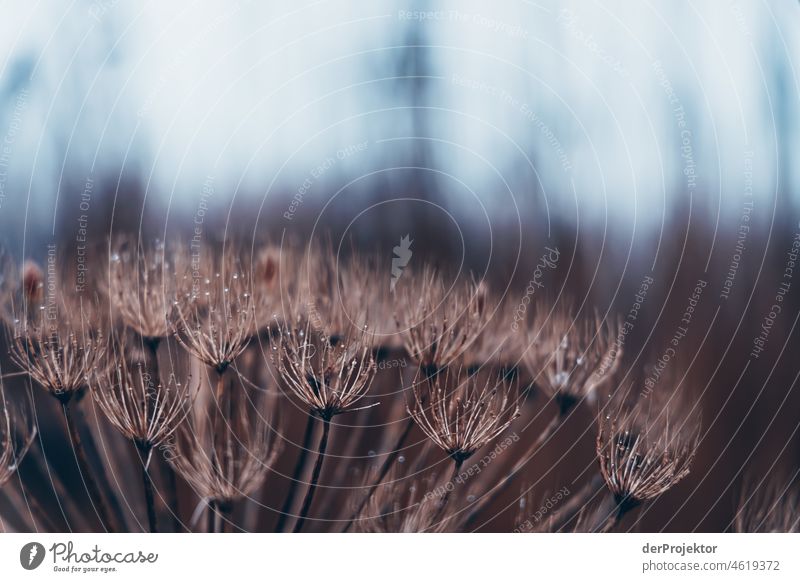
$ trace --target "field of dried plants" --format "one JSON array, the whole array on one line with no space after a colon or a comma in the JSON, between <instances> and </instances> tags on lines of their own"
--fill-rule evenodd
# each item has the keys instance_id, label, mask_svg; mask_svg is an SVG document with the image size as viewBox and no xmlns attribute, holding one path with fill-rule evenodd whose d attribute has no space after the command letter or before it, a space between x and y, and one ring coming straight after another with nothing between
<instances>
[{"instance_id":1,"label":"field of dried plants","mask_svg":"<svg viewBox=\"0 0 800 582\"><path fill-rule=\"evenodd\" d=\"M381 257L354 252L342 257L326 244L292 248L228 244L200 251L182 245L125 238L113 241L105 253L92 257L95 279L80 290L68 283L57 262L4 262L1 281L5 341L0 426L0 516L4 531L307 532L629 531L640 528L640 517L710 459L697 455L703 436L703 410L677 364L657 376L625 366L625 318L562 298L504 293L474 275L451 276L441 265L412 263L402 269ZM751 479L731 494L730 529L738 531L798 531L798 493L778 473Z\"/></svg>"}]
</instances>

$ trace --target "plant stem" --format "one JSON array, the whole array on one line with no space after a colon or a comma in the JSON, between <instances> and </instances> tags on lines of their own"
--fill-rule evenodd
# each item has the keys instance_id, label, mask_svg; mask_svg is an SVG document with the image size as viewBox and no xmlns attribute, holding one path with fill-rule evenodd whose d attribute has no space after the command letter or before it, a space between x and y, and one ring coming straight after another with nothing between
<instances>
[{"instance_id":1,"label":"plant stem","mask_svg":"<svg viewBox=\"0 0 800 582\"><path fill-rule=\"evenodd\" d=\"M624 516L638 505L636 501L629 499L619 499L610 493L602 502L595 515L594 524L590 530L592 532L608 533L618 526Z\"/></svg>"},{"instance_id":2,"label":"plant stem","mask_svg":"<svg viewBox=\"0 0 800 582\"><path fill-rule=\"evenodd\" d=\"M289 490L286 498L282 507L278 522L276 526L276 532L282 532L287 521L297 493L298 485L305 467L313 434L314 424L314 417L309 413L300 452L295 465Z\"/></svg>"},{"instance_id":3,"label":"plant stem","mask_svg":"<svg viewBox=\"0 0 800 582\"><path fill-rule=\"evenodd\" d=\"M563 413L556 415L538 437L530 446L513 467L510 472L499 481L485 494L475 503L464 525L465 529L471 527L475 522L480 511L488 505L495 501L500 495L508 489L514 478L536 454L544 443L551 437L561 425L565 417Z\"/></svg>"},{"instance_id":4,"label":"plant stem","mask_svg":"<svg viewBox=\"0 0 800 582\"><path fill-rule=\"evenodd\" d=\"M177 533L182 531L184 528L180 519L180 509L179 498L177 488L177 479L175 471L169 463L162 463L167 484L167 493L170 507L171 519L173 523L173 531Z\"/></svg>"},{"instance_id":5,"label":"plant stem","mask_svg":"<svg viewBox=\"0 0 800 582\"><path fill-rule=\"evenodd\" d=\"M66 424L81 474L82 479L90 496L90 501L96 509L103 526L110 532L115 532L119 530L109 511L107 502L105 498L101 493L91 471L89 463L83 446L78 428L73 417L69 399L62 402Z\"/></svg>"},{"instance_id":6,"label":"plant stem","mask_svg":"<svg viewBox=\"0 0 800 582\"><path fill-rule=\"evenodd\" d=\"M325 456L325 452L327 447L330 428L330 419L323 417L323 431L318 450L318 456L313 471L310 485L305 497L298 520L292 532L297 533L301 531L311 507L321 472Z\"/></svg>"},{"instance_id":7,"label":"plant stem","mask_svg":"<svg viewBox=\"0 0 800 582\"><path fill-rule=\"evenodd\" d=\"M170 506L171 519L173 523L173 531L177 532L181 531L182 527L179 516L179 505L177 489L177 481L175 472L169 464L161 462L166 480L168 501ZM143 341L149 352L150 358L150 371L151 377L155 382L157 386L160 381L160 366L158 358L158 350L163 338L159 337L144 337ZM148 399L148 406L151 400Z\"/></svg>"},{"instance_id":8,"label":"plant stem","mask_svg":"<svg viewBox=\"0 0 800 582\"><path fill-rule=\"evenodd\" d=\"M414 424L413 417L409 416L406 425L398 439L392 451L387 457L380 471L376 480L351 516L348 522L342 532L345 533L350 529L354 522L388 473L399 453Z\"/></svg>"},{"instance_id":9,"label":"plant stem","mask_svg":"<svg viewBox=\"0 0 800 582\"><path fill-rule=\"evenodd\" d=\"M232 518L233 506L231 501L217 501L217 508L219 516L219 525L220 523L219 531L223 533L228 533L232 532L232 525L233 527Z\"/></svg>"},{"instance_id":10,"label":"plant stem","mask_svg":"<svg viewBox=\"0 0 800 582\"><path fill-rule=\"evenodd\" d=\"M208 501L207 528L207 533L215 533L216 531L217 502L213 499Z\"/></svg>"},{"instance_id":11,"label":"plant stem","mask_svg":"<svg viewBox=\"0 0 800 582\"><path fill-rule=\"evenodd\" d=\"M142 463L142 475L149 526L151 533L157 533L158 531L155 507L155 500L153 484L148 469L147 462L152 446L146 443L138 443L136 444Z\"/></svg>"},{"instance_id":12,"label":"plant stem","mask_svg":"<svg viewBox=\"0 0 800 582\"><path fill-rule=\"evenodd\" d=\"M445 493L442 497L437 511L431 522L431 525L436 525L442 517L446 508L451 493L455 486L451 488L446 487L448 483L454 483L459 474L465 459L457 456L454 460L454 467L449 479L445 484Z\"/></svg>"},{"instance_id":13,"label":"plant stem","mask_svg":"<svg viewBox=\"0 0 800 582\"><path fill-rule=\"evenodd\" d=\"M571 496L569 500L562 504L557 512L548 524L549 531L556 532L561 530L577 515L582 511L585 506L599 491L604 485L604 481L601 474L595 473L590 481L583 486L578 492Z\"/></svg>"}]
</instances>

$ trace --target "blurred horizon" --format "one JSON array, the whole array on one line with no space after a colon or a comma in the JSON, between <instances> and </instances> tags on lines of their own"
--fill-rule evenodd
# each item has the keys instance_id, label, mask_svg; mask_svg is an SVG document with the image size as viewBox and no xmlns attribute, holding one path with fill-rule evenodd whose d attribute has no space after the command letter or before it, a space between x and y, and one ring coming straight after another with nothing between
<instances>
[{"instance_id":1,"label":"blurred horizon","mask_svg":"<svg viewBox=\"0 0 800 582\"><path fill-rule=\"evenodd\" d=\"M7 245L16 246L23 235L32 244L51 238L89 197L92 213L115 206L145 214L139 220L166 229L189 229L202 200L222 228L229 214L251 216L257 207L259 228L278 234L316 222L346 225L377 204L403 224L469 224L487 238L489 230L535 230L551 238L553 224L602 233L624 247L694 212L716 231L724 221L738 221L744 193L753 193L755 221L770 225L779 209L796 209L800 172L790 160L798 155L797 4L788 1L771 4L725 3L725 9L689 2L657 2L632 9L618 2L601 4L512 2L488 9L477 2L441 2L431 11L421 2L374 2L353 13L338 2L302 2L290 9L250 2L148 3L136 6L105 0L93 2L10 4L0 27L4 58L0 67L0 132L7 134L0 193L0 219ZM374 229L363 216L353 227L368 238ZM298 196L302 198L293 221L281 218Z\"/></svg>"}]
</instances>

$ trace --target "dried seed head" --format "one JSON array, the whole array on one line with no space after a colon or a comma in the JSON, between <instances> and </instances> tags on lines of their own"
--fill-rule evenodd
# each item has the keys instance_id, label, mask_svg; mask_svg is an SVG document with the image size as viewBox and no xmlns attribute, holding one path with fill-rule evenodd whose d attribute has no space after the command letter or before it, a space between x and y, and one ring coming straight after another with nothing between
<instances>
[{"instance_id":1,"label":"dried seed head","mask_svg":"<svg viewBox=\"0 0 800 582\"><path fill-rule=\"evenodd\" d=\"M177 249L158 242L147 248L142 247L141 240L123 239L117 243L112 253L109 265L109 296L112 307L121 318L123 323L144 338L155 339L167 337L170 332L170 316L173 312L177 293L178 271L174 262L181 262L184 255Z\"/></svg>"},{"instance_id":2,"label":"dried seed head","mask_svg":"<svg viewBox=\"0 0 800 582\"><path fill-rule=\"evenodd\" d=\"M198 277L193 278L191 288L182 290L179 296L173 331L180 344L189 352L205 364L221 373L245 350L254 332L255 307L250 286L250 275L243 268L232 250L219 256L214 263L218 268L212 271L207 268L211 265L206 264Z\"/></svg>"},{"instance_id":3,"label":"dried seed head","mask_svg":"<svg viewBox=\"0 0 800 582\"><path fill-rule=\"evenodd\" d=\"M210 399L196 402L185 420L176 431L175 446L168 451L167 459L179 474L194 487L200 497L224 503L229 503L250 495L260 486L281 450L282 444L276 436L281 432L274 422L274 405L263 392L246 390L237 386L223 394L220 402Z\"/></svg>"},{"instance_id":4,"label":"dried seed head","mask_svg":"<svg viewBox=\"0 0 800 582\"><path fill-rule=\"evenodd\" d=\"M307 319L315 331L331 337L343 336L351 328L359 329L368 324L373 325L372 320L376 313L373 307L376 295L374 285L365 284L374 273L370 264L357 256L348 261L340 258L331 245L329 243L309 247L302 262L299 289L300 303L293 308L291 320Z\"/></svg>"},{"instance_id":5,"label":"dried seed head","mask_svg":"<svg viewBox=\"0 0 800 582\"><path fill-rule=\"evenodd\" d=\"M315 333L310 322L306 322L304 326L291 329L281 326L279 341L275 347L278 372L292 393L315 413L328 420L335 415L361 409L354 407L366 394L376 374L376 366L372 351L374 337L366 328L353 332L341 338L333 338Z\"/></svg>"},{"instance_id":6,"label":"dried seed head","mask_svg":"<svg viewBox=\"0 0 800 582\"><path fill-rule=\"evenodd\" d=\"M412 388L414 399L408 406L408 411L425 434L438 446L458 462L465 460L486 444L501 434L519 414L519 392L505 373L482 373L469 374L461 366L456 369L448 368L432 376L420 369Z\"/></svg>"},{"instance_id":7,"label":"dried seed head","mask_svg":"<svg viewBox=\"0 0 800 582\"><path fill-rule=\"evenodd\" d=\"M656 498L688 475L692 461L699 445L700 425L696 408L690 408L682 399L682 395L675 390L669 397L663 392L641 400L632 407L614 399L600 412L597 451L601 471L607 485L619 504L632 506Z\"/></svg>"},{"instance_id":8,"label":"dried seed head","mask_svg":"<svg viewBox=\"0 0 800 582\"><path fill-rule=\"evenodd\" d=\"M61 312L54 312L49 309L40 310L36 319L26 317L15 321L13 336L10 341L10 358L33 379L61 401L68 401L77 392L88 386L89 377L103 364L103 356L107 347L107 341L102 329L95 324L92 314L79 307L72 307L63 303Z\"/></svg>"},{"instance_id":9,"label":"dried seed head","mask_svg":"<svg viewBox=\"0 0 800 582\"><path fill-rule=\"evenodd\" d=\"M596 313L593 317L576 317L571 308L558 306L551 311L539 310L535 315L526 352L523 356L524 363L538 385L544 388L565 409L586 398L592 398L597 389L613 377L618 367L621 353L616 343L619 326L617 319L602 320Z\"/></svg>"},{"instance_id":10,"label":"dried seed head","mask_svg":"<svg viewBox=\"0 0 800 582\"><path fill-rule=\"evenodd\" d=\"M474 344L491 317L490 310L486 309L485 288L475 281L461 282L448 289L435 270L426 268L419 276L414 278L412 284L404 287L407 291L399 296L399 308L395 315L396 324L402 336L406 350L421 367L431 371L449 366L455 360L462 359Z\"/></svg>"},{"instance_id":11,"label":"dried seed head","mask_svg":"<svg viewBox=\"0 0 800 582\"><path fill-rule=\"evenodd\" d=\"M191 385L191 377L184 383L179 382L172 373L165 383L159 378L153 378L142 363L128 364L124 355L124 348L119 348L114 355L115 362L92 376L92 393L100 408L111 423L127 438L134 441L139 446L150 448L158 446L166 441L175 431L189 412L191 403L197 391L197 387Z\"/></svg>"}]
</instances>

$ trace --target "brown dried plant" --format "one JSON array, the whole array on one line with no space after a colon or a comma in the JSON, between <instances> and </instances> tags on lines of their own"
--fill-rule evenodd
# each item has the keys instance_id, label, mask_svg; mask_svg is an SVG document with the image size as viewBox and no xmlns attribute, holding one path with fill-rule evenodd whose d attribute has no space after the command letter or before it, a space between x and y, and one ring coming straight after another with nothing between
<instances>
[{"instance_id":1,"label":"brown dried plant","mask_svg":"<svg viewBox=\"0 0 800 582\"><path fill-rule=\"evenodd\" d=\"M100 409L115 428L134 443L140 456L146 504L150 531L158 531L153 485L149 467L153 449L165 443L174 433L189 412L191 401L195 392L190 385L191 379L184 383L179 382L172 373L166 382L151 375L142 362L130 363L124 355L125 349L121 344L114 354L114 362L95 374L92 381L92 394Z\"/></svg>"},{"instance_id":2,"label":"brown dried plant","mask_svg":"<svg viewBox=\"0 0 800 582\"><path fill-rule=\"evenodd\" d=\"M620 324L614 319L602 320L596 312L593 316L578 317L572 308L559 305L549 311L541 309L535 314L523 360L536 383L555 399L563 414L586 398L592 398L600 386L614 377L622 354L616 341Z\"/></svg>"},{"instance_id":3,"label":"brown dried plant","mask_svg":"<svg viewBox=\"0 0 800 582\"><path fill-rule=\"evenodd\" d=\"M429 376L423 371L419 372L412 386L413 400L408 406L408 411L423 432L455 461L456 470L479 449L501 434L519 415L519 394L514 382L504 373L470 374L460 366L456 368L449 367L433 376Z\"/></svg>"},{"instance_id":4,"label":"brown dried plant","mask_svg":"<svg viewBox=\"0 0 800 582\"><path fill-rule=\"evenodd\" d=\"M159 240L146 249L139 241L124 239L117 243L111 255L109 265L109 298L113 309L118 313L124 324L141 336L146 343L157 343L170 334L170 316L173 312L177 297L177 286L181 275L174 262L183 256L182 252L169 248Z\"/></svg>"},{"instance_id":5,"label":"brown dried plant","mask_svg":"<svg viewBox=\"0 0 800 582\"><path fill-rule=\"evenodd\" d=\"M465 356L486 326L492 314L486 307L485 287L474 281L456 282L449 290L435 269L427 268L417 274L412 274L412 284L405 287L399 298L399 308L395 313L395 320L407 352L423 370L432 375L438 370Z\"/></svg>"},{"instance_id":6,"label":"brown dried plant","mask_svg":"<svg viewBox=\"0 0 800 582\"><path fill-rule=\"evenodd\" d=\"M354 285L354 273L359 268L359 264L345 261L336 253L331 244L327 242L309 246L302 260L299 277L299 302L295 304L290 320L307 319L316 332L335 339L344 334L350 329L364 327L373 314L369 313L369 287L363 279Z\"/></svg>"},{"instance_id":7,"label":"brown dried plant","mask_svg":"<svg viewBox=\"0 0 800 582\"><path fill-rule=\"evenodd\" d=\"M234 502L249 496L261 485L282 449L282 442L276 437L281 431L275 424L276 414L265 393L257 390L251 391L235 385L231 390L225 391L221 401L210 398L195 403L191 408L191 412L177 430L174 447L170 447L167 457L169 462L209 505L209 530L218 531L229 526Z\"/></svg>"},{"instance_id":8,"label":"brown dried plant","mask_svg":"<svg viewBox=\"0 0 800 582\"><path fill-rule=\"evenodd\" d=\"M629 510L664 493L688 475L699 444L700 424L698 420L699 412L694 408L689 409L680 392L676 390L669 394L665 391L651 394L631 406L624 402L624 395L611 400L600 414L596 448L602 475L616 505L616 510L605 526L606 530L613 528Z\"/></svg>"},{"instance_id":9,"label":"brown dried plant","mask_svg":"<svg viewBox=\"0 0 800 582\"><path fill-rule=\"evenodd\" d=\"M102 328L96 322L96 310L72 297L62 297L59 310L54 305L43 306L36 319L26 316L21 319L16 319L13 337L9 341L11 359L37 383L58 400L62 407L66 425L84 482L95 505L102 524L113 531L120 529L109 509L109 504L93 476L73 413L72 402L88 388L89 377L105 364L103 357L107 348L107 338Z\"/></svg>"},{"instance_id":10,"label":"brown dried plant","mask_svg":"<svg viewBox=\"0 0 800 582\"><path fill-rule=\"evenodd\" d=\"M81 307L64 302L59 310L43 309L34 317L15 320L13 336L10 340L10 358L34 380L62 403L69 402L75 394L87 387L89 376L102 365L107 343L103 330L95 325L91 318ZM73 313L72 317L63 316L69 312Z\"/></svg>"},{"instance_id":11,"label":"brown dried plant","mask_svg":"<svg viewBox=\"0 0 800 582\"><path fill-rule=\"evenodd\" d=\"M250 286L250 276L234 253L230 251L207 263L201 276L192 279L191 287L179 294L179 307L176 311L177 320L173 326L173 332L179 343L190 353L206 365L214 369L221 375L247 347L254 331L255 307ZM216 265L217 269L209 269L211 263Z\"/></svg>"},{"instance_id":12,"label":"brown dried plant","mask_svg":"<svg viewBox=\"0 0 800 582\"><path fill-rule=\"evenodd\" d=\"M366 394L375 376L376 367L372 349L374 337L366 326L339 339L313 332L311 321L297 328L281 328L277 351L276 363L279 375L292 393L309 408L311 413L319 417L323 423L323 430L311 479L294 531L299 532L303 527L312 503L322 469L328 442L331 419L336 415L366 408L355 406ZM294 483L289 493L290 499L294 492Z\"/></svg>"},{"instance_id":13,"label":"brown dried plant","mask_svg":"<svg viewBox=\"0 0 800 582\"><path fill-rule=\"evenodd\" d=\"M310 321L296 329L281 327L277 350L276 362L279 374L291 392L315 414L328 422L334 415L361 409L354 406L366 395L376 372L375 360L372 352L374 337L368 329L362 329L345 337L336 339L315 333Z\"/></svg>"},{"instance_id":14,"label":"brown dried plant","mask_svg":"<svg viewBox=\"0 0 800 582\"><path fill-rule=\"evenodd\" d=\"M540 434L530 441L528 449L522 453L505 478L494 485L473 507L467 524L471 524L480 510L490 504L509 488L515 477L521 473L542 447L558 430L577 404L585 400L592 400L599 387L613 380L616 374L622 353L616 342L618 330L618 320L602 320L595 314L594 318L584 319L575 317L571 308L559 306L549 312L543 309L537 310L522 356L522 360L537 386L541 386L558 406L558 412Z\"/></svg>"},{"instance_id":15,"label":"brown dried plant","mask_svg":"<svg viewBox=\"0 0 800 582\"><path fill-rule=\"evenodd\" d=\"M193 390L189 383L180 383L172 373L166 382L152 378L141 363L131 364L119 363L114 366L109 366L95 377L93 393L95 400L109 421L127 438L135 442L138 447L149 450L162 444L171 436L188 413L188 405L192 398ZM121 357L117 362L125 362Z\"/></svg>"}]
</instances>

